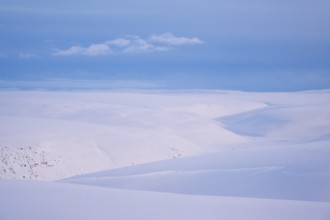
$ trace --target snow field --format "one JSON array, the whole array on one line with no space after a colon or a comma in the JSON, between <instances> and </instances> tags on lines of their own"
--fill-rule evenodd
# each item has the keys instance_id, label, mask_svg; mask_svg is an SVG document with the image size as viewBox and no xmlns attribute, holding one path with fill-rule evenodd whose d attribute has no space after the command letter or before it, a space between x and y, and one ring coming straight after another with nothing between
<instances>
[{"instance_id":1,"label":"snow field","mask_svg":"<svg viewBox=\"0 0 330 220\"><path fill-rule=\"evenodd\" d=\"M44 219L53 220L85 220L96 219L100 220L115 219L119 220L136 219L141 219L150 220L157 219L161 220L174 219L187 219L196 220L205 219L216 220L220 219L235 220L245 219L252 220L256 219L265 220L276 220L280 219L287 220L297 219L302 220L327 220L330 216L330 204L328 203L263 199L207 196L197 196L122 190L58 183L49 183L26 181L16 181L0 180L1 195L0 218L6 220L15 220L19 219L32 220L40 220Z\"/></svg>"},{"instance_id":2,"label":"snow field","mask_svg":"<svg viewBox=\"0 0 330 220\"><path fill-rule=\"evenodd\" d=\"M0 163L0 168L13 170L17 175L10 173L2 173L2 178L54 180L85 173L108 169L135 165L153 161L176 158L221 150L228 145L246 142L247 139L223 128L212 118L242 111L265 107L262 103L239 100L235 101L229 100L216 94L185 94L157 93L153 94L145 93L138 94L116 93L62 93L40 92L1 92L0 97L0 118L1 122L0 131L0 147L7 149L7 157L17 154L16 149L31 147L37 152L45 152L47 158L57 158L51 171L46 167L39 167L37 175L28 175L17 167L9 167L5 163ZM25 160L17 163L26 164ZM25 156L19 157L24 160Z\"/></svg>"},{"instance_id":3,"label":"snow field","mask_svg":"<svg viewBox=\"0 0 330 220\"><path fill-rule=\"evenodd\" d=\"M330 219L330 112L330 90L290 93L249 93L225 91L203 91L141 92L129 93L119 92L99 93L47 92L0 92L0 219L10 220L25 219L41 220L46 219L62 220L107 219L217 219L236 220L240 219L267 220L279 219L326 220ZM30 180L57 180L57 182L44 182Z\"/></svg>"}]
</instances>

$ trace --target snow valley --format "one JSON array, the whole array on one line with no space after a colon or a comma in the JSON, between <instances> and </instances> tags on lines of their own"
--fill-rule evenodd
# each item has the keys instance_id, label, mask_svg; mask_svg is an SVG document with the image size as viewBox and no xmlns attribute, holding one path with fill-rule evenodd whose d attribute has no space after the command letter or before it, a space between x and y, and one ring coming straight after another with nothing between
<instances>
[{"instance_id":1,"label":"snow valley","mask_svg":"<svg viewBox=\"0 0 330 220\"><path fill-rule=\"evenodd\" d=\"M330 90L283 93L250 93L231 91L194 91L105 92L0 91L0 219L169 219L330 219Z\"/></svg>"}]
</instances>

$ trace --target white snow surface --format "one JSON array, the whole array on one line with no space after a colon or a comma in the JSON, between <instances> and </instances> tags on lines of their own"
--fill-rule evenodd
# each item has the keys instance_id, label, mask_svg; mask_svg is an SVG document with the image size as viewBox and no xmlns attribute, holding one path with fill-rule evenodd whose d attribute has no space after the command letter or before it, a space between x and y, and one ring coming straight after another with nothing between
<instances>
[{"instance_id":1,"label":"white snow surface","mask_svg":"<svg viewBox=\"0 0 330 220\"><path fill-rule=\"evenodd\" d=\"M0 91L0 220L29 219L37 220L46 219L101 219L249 219L271 219L330 220L330 90L283 93L251 93L228 91L116 92L17 92Z\"/></svg>"},{"instance_id":2,"label":"white snow surface","mask_svg":"<svg viewBox=\"0 0 330 220\"><path fill-rule=\"evenodd\" d=\"M216 220L222 219L231 220L239 220L243 219L252 220L290 220L294 219L305 220L326 220L330 218L330 203L297 201L246 198L226 197L204 196L194 196L136 191L120 190L97 187L58 183L51 183L27 181L16 181L0 180L1 197L0 214L0 219L5 220L45 220L89 220L93 219L102 220L114 219L119 220L141 219L148 220L169 220L167 219L178 220L186 219L195 220L203 220L201 219Z\"/></svg>"},{"instance_id":3,"label":"white snow surface","mask_svg":"<svg viewBox=\"0 0 330 220\"><path fill-rule=\"evenodd\" d=\"M229 150L205 155L151 163L132 167L99 172L70 178L62 181L65 182L105 187L140 190L197 195L210 195L263 198L312 201L319 201L330 202L330 165L329 161L330 149L330 141L310 144L290 145L286 145L279 147L262 147L251 149Z\"/></svg>"},{"instance_id":4,"label":"white snow surface","mask_svg":"<svg viewBox=\"0 0 330 220\"><path fill-rule=\"evenodd\" d=\"M175 93L86 93L18 92L0 92L0 99L0 147L1 151L0 172L1 178L54 180L85 173L114 168L173 158L196 155L207 152L213 152L225 149L228 145L244 143L250 140L247 138L225 129L214 119L219 117L266 107L265 103L241 99L235 100L228 99L227 94L209 93L204 94L186 93L179 94ZM52 165L51 169L39 163L32 167L28 166L31 161L41 161L40 157L47 158Z\"/></svg>"}]
</instances>

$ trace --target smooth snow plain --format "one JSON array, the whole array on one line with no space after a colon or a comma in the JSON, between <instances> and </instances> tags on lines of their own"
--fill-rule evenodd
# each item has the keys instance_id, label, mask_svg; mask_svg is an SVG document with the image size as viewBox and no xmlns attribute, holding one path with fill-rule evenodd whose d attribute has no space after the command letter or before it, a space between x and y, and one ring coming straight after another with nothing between
<instances>
[{"instance_id":1,"label":"smooth snow plain","mask_svg":"<svg viewBox=\"0 0 330 220\"><path fill-rule=\"evenodd\" d=\"M200 219L330 219L330 90L274 93L252 93L232 91L196 91L74 92L18 91L0 91L0 219Z\"/></svg>"}]
</instances>

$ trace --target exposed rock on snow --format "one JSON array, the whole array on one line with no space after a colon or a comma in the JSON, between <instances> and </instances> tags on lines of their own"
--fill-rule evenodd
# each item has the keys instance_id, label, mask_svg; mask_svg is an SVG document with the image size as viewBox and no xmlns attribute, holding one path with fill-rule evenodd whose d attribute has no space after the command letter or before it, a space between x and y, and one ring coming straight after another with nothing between
<instances>
[{"instance_id":1,"label":"exposed rock on snow","mask_svg":"<svg viewBox=\"0 0 330 220\"><path fill-rule=\"evenodd\" d=\"M1 178L8 179L37 179L42 180L48 178L46 175L49 173L56 172L56 167L60 162L61 158L52 155L45 151L46 149L42 147L38 146L18 147L4 147L0 146L0 174ZM45 169L48 172L44 172Z\"/></svg>"}]
</instances>

